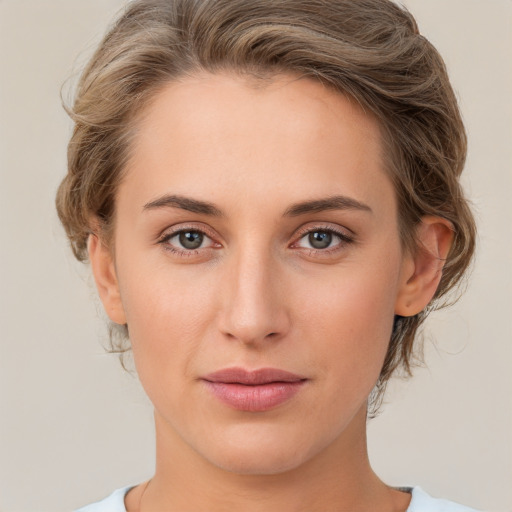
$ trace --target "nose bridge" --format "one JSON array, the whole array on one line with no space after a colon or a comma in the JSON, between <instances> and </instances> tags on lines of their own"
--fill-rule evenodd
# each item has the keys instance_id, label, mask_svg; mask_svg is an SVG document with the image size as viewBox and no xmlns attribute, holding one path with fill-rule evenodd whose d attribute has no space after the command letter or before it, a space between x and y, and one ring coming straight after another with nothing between
<instances>
[{"instance_id":1,"label":"nose bridge","mask_svg":"<svg viewBox=\"0 0 512 512\"><path fill-rule=\"evenodd\" d=\"M232 254L229 262L228 285L224 288L226 292L223 302L221 329L225 335L235 338L245 343L254 343L270 338L276 338L280 335L284 334L288 327L288 318L280 290L278 261L273 256L268 244L258 244L252 243L241 247Z\"/></svg>"}]
</instances>

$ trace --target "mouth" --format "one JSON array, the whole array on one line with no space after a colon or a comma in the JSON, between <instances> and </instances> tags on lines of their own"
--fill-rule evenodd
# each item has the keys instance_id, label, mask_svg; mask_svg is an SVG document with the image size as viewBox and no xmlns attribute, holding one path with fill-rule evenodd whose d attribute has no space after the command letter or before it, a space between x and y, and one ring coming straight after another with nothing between
<instances>
[{"instance_id":1,"label":"mouth","mask_svg":"<svg viewBox=\"0 0 512 512\"><path fill-rule=\"evenodd\" d=\"M266 368L250 371L240 368L227 368L208 375L202 378L205 384L215 397L228 406L237 410L249 412L263 412L274 408L288 401L298 393L308 379L302 376L278 369Z\"/></svg>"}]
</instances>

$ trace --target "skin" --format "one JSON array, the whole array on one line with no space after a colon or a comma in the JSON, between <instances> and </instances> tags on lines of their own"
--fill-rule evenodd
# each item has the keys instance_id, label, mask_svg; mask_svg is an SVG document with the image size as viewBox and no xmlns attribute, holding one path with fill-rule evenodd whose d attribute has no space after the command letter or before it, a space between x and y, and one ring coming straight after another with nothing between
<instances>
[{"instance_id":1,"label":"skin","mask_svg":"<svg viewBox=\"0 0 512 512\"><path fill-rule=\"evenodd\" d=\"M148 486L135 487L126 498L127 510L228 511L405 511L411 496L385 486L371 470L366 449L366 409L368 396L379 377L391 332L394 314L413 315L425 308L435 292L451 239L450 225L442 219L425 216L417 231L423 248L413 255L404 252L399 238L397 205L392 183L384 171L379 124L350 100L311 80L281 75L263 86L234 75L203 75L170 84L159 92L140 120L131 159L117 194L114 251L94 235L89 238L89 254L99 293L109 317L116 323L127 323L139 378L154 406L157 438L157 471ZM210 372L234 366L250 369L269 367L287 370L307 379L297 395L272 410L256 413L234 410L213 397L201 379ZM294 204L335 197L350 198L341 206L289 213ZM214 206L217 214L190 211L169 200L168 194L206 202ZM196 251L180 246L179 229L203 233L202 244ZM331 238L326 248L313 248L309 233Z\"/></svg>"}]
</instances>

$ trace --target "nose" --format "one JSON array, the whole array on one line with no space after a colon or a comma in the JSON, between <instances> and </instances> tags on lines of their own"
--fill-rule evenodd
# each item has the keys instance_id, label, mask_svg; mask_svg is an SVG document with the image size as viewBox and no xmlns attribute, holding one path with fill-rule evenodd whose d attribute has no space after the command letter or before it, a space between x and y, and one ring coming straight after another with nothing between
<instances>
[{"instance_id":1,"label":"nose","mask_svg":"<svg viewBox=\"0 0 512 512\"><path fill-rule=\"evenodd\" d=\"M225 275L226 280L221 287L222 292L222 309L220 313L219 328L223 335L249 345L260 345L267 341L280 339L288 332L290 325L290 320L285 301L285 292L282 281L282 273L277 262L268 251L253 248L237 255L227 264L229 268Z\"/></svg>"}]
</instances>

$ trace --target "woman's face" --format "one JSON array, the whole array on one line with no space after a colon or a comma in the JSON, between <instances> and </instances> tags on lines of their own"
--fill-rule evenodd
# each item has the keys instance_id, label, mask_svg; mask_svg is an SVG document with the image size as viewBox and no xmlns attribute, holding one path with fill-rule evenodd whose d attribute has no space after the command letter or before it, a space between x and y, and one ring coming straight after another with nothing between
<instances>
[{"instance_id":1,"label":"woman's face","mask_svg":"<svg viewBox=\"0 0 512 512\"><path fill-rule=\"evenodd\" d=\"M171 84L158 94L139 122L132 157L117 197L114 267L120 294L119 308L106 307L114 321L128 325L136 366L143 385L155 408L159 435L165 435L216 466L240 473L269 474L297 467L337 446L347 446L362 433L367 397L379 377L391 332L396 303L411 261L401 253L394 188L384 171L378 123L345 97L309 80L283 75L264 85L226 74L204 75Z\"/></svg>"}]
</instances>

